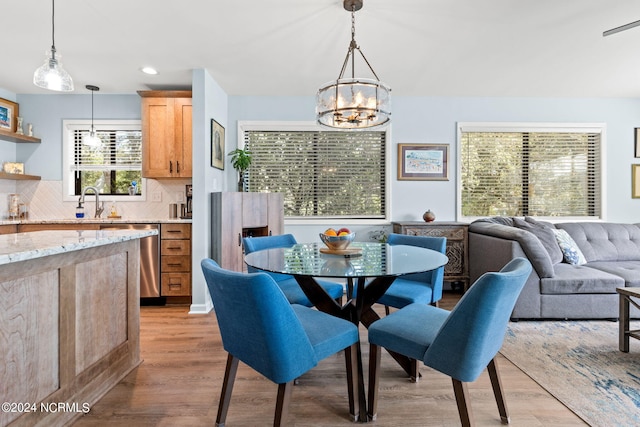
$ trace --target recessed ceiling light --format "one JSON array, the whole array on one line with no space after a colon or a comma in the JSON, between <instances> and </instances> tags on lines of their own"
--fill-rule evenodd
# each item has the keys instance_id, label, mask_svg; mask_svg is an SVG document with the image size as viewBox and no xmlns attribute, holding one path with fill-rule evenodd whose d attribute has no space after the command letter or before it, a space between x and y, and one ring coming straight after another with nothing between
<instances>
[{"instance_id":1,"label":"recessed ceiling light","mask_svg":"<svg viewBox=\"0 0 640 427\"><path fill-rule=\"evenodd\" d=\"M158 74L158 71L155 69L151 67L144 67L140 70L144 73L147 74L154 75Z\"/></svg>"}]
</instances>

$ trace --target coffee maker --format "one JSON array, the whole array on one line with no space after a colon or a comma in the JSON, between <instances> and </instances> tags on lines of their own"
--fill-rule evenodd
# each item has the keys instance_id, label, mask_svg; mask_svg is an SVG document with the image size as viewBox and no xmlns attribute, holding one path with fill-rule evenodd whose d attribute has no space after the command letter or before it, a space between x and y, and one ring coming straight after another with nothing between
<instances>
[{"instance_id":1,"label":"coffee maker","mask_svg":"<svg viewBox=\"0 0 640 427\"><path fill-rule=\"evenodd\" d=\"M186 186L185 194L186 198L186 206L183 205L181 216L182 219L191 219L192 217L192 185L190 184Z\"/></svg>"}]
</instances>

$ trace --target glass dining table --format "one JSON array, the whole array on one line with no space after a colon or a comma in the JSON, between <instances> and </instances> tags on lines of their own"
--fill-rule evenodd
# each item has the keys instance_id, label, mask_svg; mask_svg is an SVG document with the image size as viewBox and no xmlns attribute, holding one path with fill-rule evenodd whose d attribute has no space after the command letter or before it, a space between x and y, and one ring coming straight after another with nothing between
<instances>
[{"instance_id":1,"label":"glass dining table","mask_svg":"<svg viewBox=\"0 0 640 427\"><path fill-rule=\"evenodd\" d=\"M329 253L323 243L305 243L286 248L275 248L253 252L245 256L245 263L249 266L262 271L292 275L313 305L319 310L351 321L357 325L361 323L366 327L380 318L372 307L391 285L396 278L403 275L434 270L446 264L449 260L443 253L419 247L368 242L354 242L349 246L348 251L341 251L337 254ZM333 278L342 280L346 279L346 302L342 304L332 298L317 282L314 278ZM358 357L359 421L367 421L362 360L360 348L358 346ZM411 361L400 354L389 352L407 373L411 376Z\"/></svg>"}]
</instances>

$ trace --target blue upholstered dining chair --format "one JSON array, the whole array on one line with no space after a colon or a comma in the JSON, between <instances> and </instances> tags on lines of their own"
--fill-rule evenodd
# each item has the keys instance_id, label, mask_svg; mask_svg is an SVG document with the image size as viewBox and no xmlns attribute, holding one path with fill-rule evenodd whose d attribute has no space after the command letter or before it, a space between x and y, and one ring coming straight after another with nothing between
<instances>
[{"instance_id":1,"label":"blue upholstered dining chair","mask_svg":"<svg viewBox=\"0 0 640 427\"><path fill-rule=\"evenodd\" d=\"M247 237L243 239L245 254L267 249L285 247L291 247L297 243L295 237L291 234L254 237ZM276 273L268 273L276 282L283 292L290 303L303 305L309 307L313 305L306 296L297 282L291 275L280 274ZM344 290L342 284L325 280L315 279L333 299L341 301ZM248 272L259 272L254 268L248 267Z\"/></svg>"},{"instance_id":2,"label":"blue upholstered dining chair","mask_svg":"<svg viewBox=\"0 0 640 427\"><path fill-rule=\"evenodd\" d=\"M417 303L437 305L438 301L442 298L442 293L444 273L444 266L435 270L423 273L419 273L397 277L384 295L376 302L385 305L386 314L389 314L389 307L401 308L413 303ZM445 254L446 246L446 237L417 236L391 233L388 237L387 242L390 245L405 245L421 247L433 250Z\"/></svg>"},{"instance_id":3,"label":"blue upholstered dining chair","mask_svg":"<svg viewBox=\"0 0 640 427\"><path fill-rule=\"evenodd\" d=\"M357 343L359 339L357 327L349 321L303 306L289 303L272 278L265 273L248 274L221 269L212 259L203 259L201 265L212 300L224 348L228 352L228 356L216 421L216 425L221 426L225 423L239 361L243 362L278 385L277 402L273 426L279 426L285 420L292 389L293 380L316 366L320 360L345 349L350 413L354 418L358 411L357 386L354 374L357 367Z\"/></svg>"},{"instance_id":4,"label":"blue upholstered dining chair","mask_svg":"<svg viewBox=\"0 0 640 427\"><path fill-rule=\"evenodd\" d=\"M488 370L502 423L508 423L509 419L496 363L494 358L502 345L510 315L518 297L532 269L530 262L523 258L514 258L499 272L485 273L474 283L450 312L430 305L411 304L373 323L368 330L370 346L369 417L376 419L380 358L380 346L414 359L422 360L424 364L451 377L462 426L474 425L468 390L466 383L475 381L484 369Z\"/></svg>"}]
</instances>

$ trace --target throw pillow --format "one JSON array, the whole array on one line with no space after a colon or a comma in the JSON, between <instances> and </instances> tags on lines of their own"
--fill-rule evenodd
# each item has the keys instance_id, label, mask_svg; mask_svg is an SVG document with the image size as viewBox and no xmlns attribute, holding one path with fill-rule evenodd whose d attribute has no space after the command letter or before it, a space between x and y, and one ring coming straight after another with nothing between
<instances>
[{"instance_id":1,"label":"throw pillow","mask_svg":"<svg viewBox=\"0 0 640 427\"><path fill-rule=\"evenodd\" d=\"M515 227L529 231L538 238L549 255L552 264L557 264L563 260L563 253L560 249L554 233L554 229L540 222L535 222L526 221L514 216L513 221Z\"/></svg>"},{"instance_id":2,"label":"throw pillow","mask_svg":"<svg viewBox=\"0 0 640 427\"><path fill-rule=\"evenodd\" d=\"M566 230L560 229L554 229L553 231L557 240L559 246L563 254L564 260L567 263L574 265L581 265L587 263L586 259L584 255L573 239Z\"/></svg>"}]
</instances>

